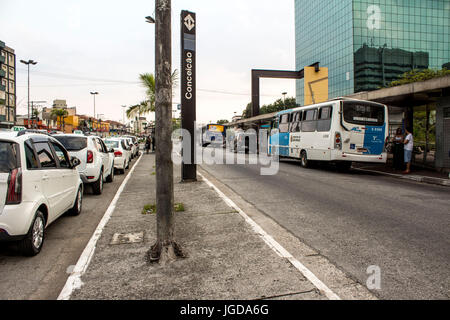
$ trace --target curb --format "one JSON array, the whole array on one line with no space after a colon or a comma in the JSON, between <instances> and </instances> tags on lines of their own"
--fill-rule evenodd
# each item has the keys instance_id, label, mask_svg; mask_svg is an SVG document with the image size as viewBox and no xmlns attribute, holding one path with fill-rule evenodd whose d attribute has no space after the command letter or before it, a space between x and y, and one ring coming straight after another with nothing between
<instances>
[{"instance_id":1,"label":"curb","mask_svg":"<svg viewBox=\"0 0 450 320\"><path fill-rule=\"evenodd\" d=\"M390 176L396 178L405 180L409 180L418 182L431 184L450 187L450 179L444 179L431 177L410 175L402 175L383 172L379 171L360 168L352 168L352 170L356 170L358 171L375 173L381 175Z\"/></svg>"}]
</instances>

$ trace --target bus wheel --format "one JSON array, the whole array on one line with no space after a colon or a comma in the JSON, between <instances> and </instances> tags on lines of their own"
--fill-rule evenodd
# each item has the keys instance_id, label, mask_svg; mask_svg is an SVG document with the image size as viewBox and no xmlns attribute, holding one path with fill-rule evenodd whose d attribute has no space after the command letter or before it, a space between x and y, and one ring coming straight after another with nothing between
<instances>
[{"instance_id":1,"label":"bus wheel","mask_svg":"<svg viewBox=\"0 0 450 320\"><path fill-rule=\"evenodd\" d=\"M311 165L310 164L307 158L307 154L306 151L302 151L301 154L301 166L305 168L307 168Z\"/></svg>"}]
</instances>

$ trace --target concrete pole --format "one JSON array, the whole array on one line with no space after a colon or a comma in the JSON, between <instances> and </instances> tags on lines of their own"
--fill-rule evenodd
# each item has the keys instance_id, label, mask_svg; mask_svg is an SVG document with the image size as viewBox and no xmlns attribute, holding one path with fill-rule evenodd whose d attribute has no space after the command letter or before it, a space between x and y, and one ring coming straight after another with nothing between
<instances>
[{"instance_id":1,"label":"concrete pole","mask_svg":"<svg viewBox=\"0 0 450 320\"><path fill-rule=\"evenodd\" d=\"M156 54L155 82L156 86L156 180L157 235L157 241L148 253L149 262L158 262L162 264L179 256L180 251L178 246L174 241L174 227L175 223L174 214L174 191L173 180L172 143L171 139L172 129L171 121L172 115L172 82L171 78L172 70L172 65L171 58L172 52L171 43L172 39L171 34L171 0L156 0L155 8L156 16L156 44L155 48Z\"/></svg>"}]
</instances>

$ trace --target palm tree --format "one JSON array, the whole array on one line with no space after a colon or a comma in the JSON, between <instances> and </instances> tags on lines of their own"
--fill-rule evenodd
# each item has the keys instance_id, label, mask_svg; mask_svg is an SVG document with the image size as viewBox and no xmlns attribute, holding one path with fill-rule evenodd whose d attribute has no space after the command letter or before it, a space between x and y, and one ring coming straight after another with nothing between
<instances>
[{"instance_id":1,"label":"palm tree","mask_svg":"<svg viewBox=\"0 0 450 320\"><path fill-rule=\"evenodd\" d=\"M156 99L155 94L156 90L155 85L155 78L153 74L149 73L139 74L139 78L141 83L146 90L147 99L139 104L132 106L130 106L126 112L129 119L134 118L138 113L140 117L140 115L149 113L150 112L155 112L155 105ZM172 83L172 87L175 88L178 86L178 71L174 70L171 77Z\"/></svg>"},{"instance_id":2,"label":"palm tree","mask_svg":"<svg viewBox=\"0 0 450 320\"><path fill-rule=\"evenodd\" d=\"M68 111L64 109L52 109L51 114L53 116L59 117L60 121L60 130L62 130L64 118L65 117L68 115Z\"/></svg>"}]
</instances>

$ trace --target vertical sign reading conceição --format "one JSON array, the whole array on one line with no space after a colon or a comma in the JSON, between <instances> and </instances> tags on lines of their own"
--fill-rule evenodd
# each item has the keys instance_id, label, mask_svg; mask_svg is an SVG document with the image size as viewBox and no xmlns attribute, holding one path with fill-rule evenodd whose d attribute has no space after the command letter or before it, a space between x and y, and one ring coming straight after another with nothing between
<instances>
[{"instance_id":1,"label":"vertical sign reading concei\u00e7\u00e3o","mask_svg":"<svg viewBox=\"0 0 450 320\"><path fill-rule=\"evenodd\" d=\"M188 11L182 11L181 14L181 96L181 108L182 128L189 131L191 139L190 146L191 161L188 164L183 161L182 170L182 180L186 182L197 180L197 170L195 162L195 150L196 146L194 142L195 134L196 108L196 14ZM188 145L187 143L182 146L185 153L186 151L184 147Z\"/></svg>"}]
</instances>

